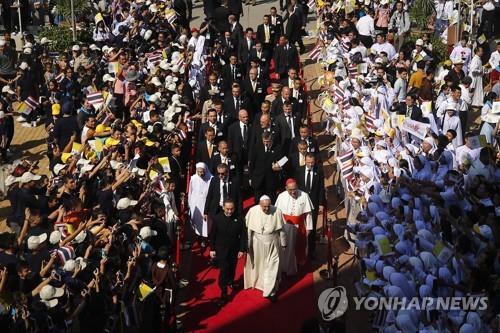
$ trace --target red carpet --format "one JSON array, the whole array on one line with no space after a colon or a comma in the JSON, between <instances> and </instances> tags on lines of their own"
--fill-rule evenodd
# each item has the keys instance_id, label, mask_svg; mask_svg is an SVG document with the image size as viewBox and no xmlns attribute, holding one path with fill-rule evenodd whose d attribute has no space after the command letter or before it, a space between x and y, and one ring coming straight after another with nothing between
<instances>
[{"instance_id":1,"label":"red carpet","mask_svg":"<svg viewBox=\"0 0 500 333\"><path fill-rule=\"evenodd\" d=\"M230 301L221 310L217 307L215 301L221 295L217 283L218 269L208 266L208 250L202 256L198 248L194 248L192 254L192 266L193 276L191 276L189 288L190 296L187 303L189 311L182 319L186 332L269 332L278 333L285 332L289 333L298 332L304 320L315 316L316 310L316 301L314 293L313 278L307 267L302 268L304 272L293 278L286 278L281 282L278 302L274 304L262 297L262 292L258 290L239 290L234 294L230 296ZM236 279L243 288L243 277L244 257L238 263Z\"/></svg>"}]
</instances>

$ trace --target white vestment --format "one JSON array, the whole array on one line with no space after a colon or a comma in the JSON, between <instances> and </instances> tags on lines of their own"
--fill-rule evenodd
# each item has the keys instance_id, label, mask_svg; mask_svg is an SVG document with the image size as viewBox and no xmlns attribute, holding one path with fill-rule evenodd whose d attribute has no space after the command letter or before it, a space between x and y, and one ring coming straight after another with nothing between
<instances>
[{"instance_id":1,"label":"white vestment","mask_svg":"<svg viewBox=\"0 0 500 333\"><path fill-rule=\"evenodd\" d=\"M276 292L279 281L280 273L280 255L281 247L286 245L285 235L283 231L283 216L281 210L273 206L270 207L269 214L264 213L259 204L250 208L246 216L246 224L248 232L248 256L245 264L244 273L244 289L255 288L263 291L263 297L273 296Z\"/></svg>"},{"instance_id":2,"label":"white vestment","mask_svg":"<svg viewBox=\"0 0 500 333\"><path fill-rule=\"evenodd\" d=\"M481 58L477 55L475 55L472 60L470 65L469 76L473 78L471 86L474 90L473 92L471 105L474 106L479 107L483 105L484 92L483 91L483 68Z\"/></svg>"},{"instance_id":3,"label":"white vestment","mask_svg":"<svg viewBox=\"0 0 500 333\"><path fill-rule=\"evenodd\" d=\"M209 219L206 222L203 217L203 213L206 199L208 192L210 181L213 176L205 174L205 178L202 178L195 173L191 178L189 188L188 198L189 210L190 208L191 223L196 234L207 238L210 230Z\"/></svg>"},{"instance_id":4,"label":"white vestment","mask_svg":"<svg viewBox=\"0 0 500 333\"><path fill-rule=\"evenodd\" d=\"M293 198L287 191L282 192L277 198L275 206L279 208L284 215L297 216L305 215L301 222L307 231L313 230L313 226L312 215L313 205L307 193L299 190L297 190L297 199ZM296 246L298 237L304 238L303 234L299 235L299 225L291 223L284 223L284 230L286 235L287 247L283 249L281 261L281 270L288 275L293 275L297 273L297 265ZM301 251L299 260L303 262L299 264L304 264L307 247L307 236L305 236L305 244L302 244L304 240L301 240L301 248L305 245L305 249L298 249ZM285 221L287 221L286 216L285 217Z\"/></svg>"},{"instance_id":5,"label":"white vestment","mask_svg":"<svg viewBox=\"0 0 500 333\"><path fill-rule=\"evenodd\" d=\"M451 117L447 114L445 114L443 122L443 128L442 130L443 134L447 134L445 133L450 129L452 129L456 131L457 136L453 140L453 145L455 149L463 144L462 132L460 120L458 116L453 116Z\"/></svg>"}]
</instances>

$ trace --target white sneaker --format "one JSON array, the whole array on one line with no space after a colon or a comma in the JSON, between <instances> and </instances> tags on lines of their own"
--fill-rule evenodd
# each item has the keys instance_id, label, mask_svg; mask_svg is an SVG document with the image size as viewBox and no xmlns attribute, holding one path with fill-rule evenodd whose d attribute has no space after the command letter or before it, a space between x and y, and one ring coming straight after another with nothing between
<instances>
[{"instance_id":1,"label":"white sneaker","mask_svg":"<svg viewBox=\"0 0 500 333\"><path fill-rule=\"evenodd\" d=\"M19 122L25 122L26 120L24 117L20 116L15 119Z\"/></svg>"},{"instance_id":2,"label":"white sneaker","mask_svg":"<svg viewBox=\"0 0 500 333\"><path fill-rule=\"evenodd\" d=\"M24 127L31 127L33 126L29 123L24 122L21 126Z\"/></svg>"}]
</instances>

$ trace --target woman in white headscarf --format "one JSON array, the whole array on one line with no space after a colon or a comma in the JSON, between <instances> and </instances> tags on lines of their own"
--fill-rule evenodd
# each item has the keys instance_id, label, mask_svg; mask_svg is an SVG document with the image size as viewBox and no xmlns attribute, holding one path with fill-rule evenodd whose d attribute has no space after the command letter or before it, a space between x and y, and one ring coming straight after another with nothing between
<instances>
[{"instance_id":1,"label":"woman in white headscarf","mask_svg":"<svg viewBox=\"0 0 500 333\"><path fill-rule=\"evenodd\" d=\"M208 219L205 219L203 213L210 182L212 176L206 164L202 162L196 163L196 173L191 178L189 186L188 198L188 202L190 210L191 224L196 234L202 238L201 243L202 247L204 247L206 238L208 237L210 230L210 225Z\"/></svg>"}]
</instances>

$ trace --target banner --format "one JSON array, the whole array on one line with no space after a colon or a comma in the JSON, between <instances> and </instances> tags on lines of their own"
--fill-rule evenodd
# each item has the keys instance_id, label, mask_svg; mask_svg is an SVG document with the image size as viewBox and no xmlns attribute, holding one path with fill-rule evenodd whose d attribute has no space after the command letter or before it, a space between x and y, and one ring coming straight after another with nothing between
<instances>
[{"instance_id":1,"label":"banner","mask_svg":"<svg viewBox=\"0 0 500 333\"><path fill-rule=\"evenodd\" d=\"M405 119L400 129L409 133L417 137L422 140L425 138L430 128L430 125L415 121L409 118L405 118Z\"/></svg>"}]
</instances>

